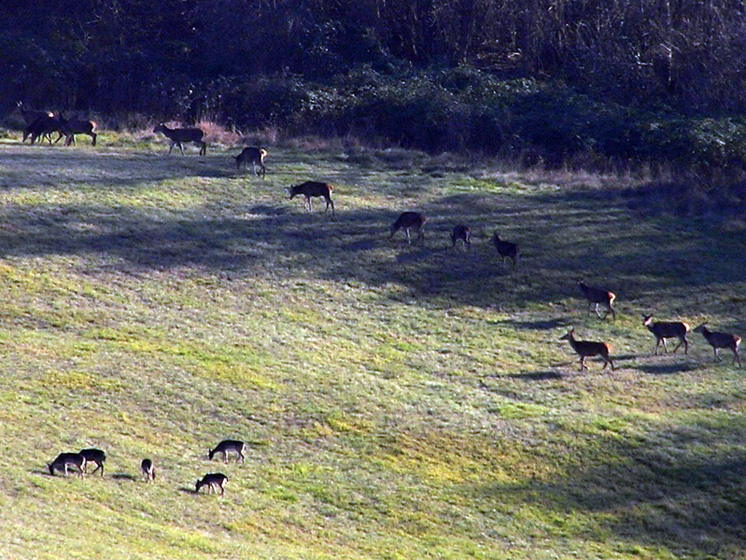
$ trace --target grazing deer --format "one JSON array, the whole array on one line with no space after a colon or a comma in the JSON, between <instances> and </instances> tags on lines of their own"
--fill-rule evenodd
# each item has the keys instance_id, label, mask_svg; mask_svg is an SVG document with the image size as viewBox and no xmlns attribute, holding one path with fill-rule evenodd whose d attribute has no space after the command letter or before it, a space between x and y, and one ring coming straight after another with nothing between
<instances>
[{"instance_id":1,"label":"grazing deer","mask_svg":"<svg viewBox=\"0 0 746 560\"><path fill-rule=\"evenodd\" d=\"M155 468L150 458L145 458L141 463L141 470L146 482L154 482L156 477Z\"/></svg>"},{"instance_id":2,"label":"grazing deer","mask_svg":"<svg viewBox=\"0 0 746 560\"><path fill-rule=\"evenodd\" d=\"M251 163L256 176L262 176L263 179L266 174L266 169L264 163L264 161L268 154L267 150L263 148L251 147L245 147L239 155L235 156L237 170L240 170L242 164L245 170L248 163ZM257 167L261 170L257 173Z\"/></svg>"},{"instance_id":3,"label":"grazing deer","mask_svg":"<svg viewBox=\"0 0 746 560\"><path fill-rule=\"evenodd\" d=\"M471 238L471 227L464 225L456 225L453 229L451 236L453 248L455 248L457 241L461 240L464 245L470 250Z\"/></svg>"},{"instance_id":4,"label":"grazing deer","mask_svg":"<svg viewBox=\"0 0 746 560\"><path fill-rule=\"evenodd\" d=\"M48 111L27 109L22 101L17 101L17 106L21 113L26 125L24 130L22 142L25 142L28 137L32 136L32 142L39 136L46 137L51 142L51 133L56 130L47 131L44 129L51 125L51 120L54 119L54 114ZM40 131L38 134L32 135L34 130ZM47 127L43 126L45 123Z\"/></svg>"},{"instance_id":5,"label":"grazing deer","mask_svg":"<svg viewBox=\"0 0 746 560\"><path fill-rule=\"evenodd\" d=\"M588 309L589 314L592 306L595 306L595 311L598 317L603 319L611 313L612 320L615 320L615 311L613 306L616 296L614 293L608 290L586 285L582 279L578 280L577 284L584 298L588 300L589 304ZM602 317L599 311L599 306L601 303L608 310L605 316Z\"/></svg>"},{"instance_id":6,"label":"grazing deer","mask_svg":"<svg viewBox=\"0 0 746 560\"><path fill-rule=\"evenodd\" d=\"M107 456L103 450L92 448L80 450L79 454L86 460L85 469L85 474L88 474L88 463L94 463L97 465L91 474L93 474L100 469L100 476L104 476L104 464Z\"/></svg>"},{"instance_id":7,"label":"grazing deer","mask_svg":"<svg viewBox=\"0 0 746 560\"><path fill-rule=\"evenodd\" d=\"M76 143L75 134L84 134L89 135L92 139L92 146L96 145L97 135L95 131L97 128L97 123L91 120L79 119L66 119L61 111L58 118L59 124L59 129L61 136L54 142L57 143L63 134L65 138L64 146L69 146Z\"/></svg>"},{"instance_id":8,"label":"grazing deer","mask_svg":"<svg viewBox=\"0 0 746 560\"><path fill-rule=\"evenodd\" d=\"M498 253L502 258L503 266L505 262L505 258L510 258L515 266L517 262L520 251L518 245L514 243L502 240L497 232L495 232L492 239Z\"/></svg>"},{"instance_id":9,"label":"grazing deer","mask_svg":"<svg viewBox=\"0 0 746 560\"><path fill-rule=\"evenodd\" d=\"M52 144L51 133L58 132L62 136L58 119L50 114L41 116L26 127L23 134L23 143L28 138L30 138L30 144L34 144L37 138L41 138L40 142L45 138Z\"/></svg>"},{"instance_id":10,"label":"grazing deer","mask_svg":"<svg viewBox=\"0 0 746 560\"><path fill-rule=\"evenodd\" d=\"M82 478L86 465L86 459L78 453L60 453L53 462L48 464L50 475L54 476L54 470L63 470L66 477L68 477L69 469L73 467L76 468L78 472L78 476Z\"/></svg>"},{"instance_id":11,"label":"grazing deer","mask_svg":"<svg viewBox=\"0 0 746 560\"><path fill-rule=\"evenodd\" d=\"M678 338L680 342L673 351L674 354L683 343L686 355L688 352L688 342L686 337L690 328L688 324L683 322L652 322L652 315L647 315L643 317L643 325L649 329L654 335L656 339L655 353L653 354L657 355L659 346L662 342L666 353L668 352L666 341L667 338Z\"/></svg>"},{"instance_id":12,"label":"grazing deer","mask_svg":"<svg viewBox=\"0 0 746 560\"><path fill-rule=\"evenodd\" d=\"M244 462L245 457L244 453L246 446L243 441L233 440L223 440L217 445L215 449L209 450L208 454L209 460L212 460L216 453L222 453L224 461L228 462L228 453L233 452L237 454L237 461Z\"/></svg>"},{"instance_id":13,"label":"grazing deer","mask_svg":"<svg viewBox=\"0 0 746 560\"><path fill-rule=\"evenodd\" d=\"M207 492L210 493L213 491L217 492L217 488L220 488L220 492L221 496L224 495L225 489L225 485L228 481L228 477L221 473L208 473L200 480L196 481L195 493L198 493L203 486L207 486Z\"/></svg>"},{"instance_id":14,"label":"grazing deer","mask_svg":"<svg viewBox=\"0 0 746 560\"><path fill-rule=\"evenodd\" d=\"M326 213L331 205L333 216L335 212L334 205L331 195L333 191L333 186L327 183L308 181L299 185L289 186L289 199L292 199L296 196L303 195L305 198L304 205L310 213L312 210L311 197L323 197L326 201Z\"/></svg>"},{"instance_id":15,"label":"grazing deer","mask_svg":"<svg viewBox=\"0 0 746 560\"><path fill-rule=\"evenodd\" d=\"M614 365L610 355L611 349L610 345L604 342L584 341L578 340L574 338L574 329L570 329L572 330L560 338L560 340L568 340L573 348L580 358L581 371L588 369L585 363L587 357L599 356L605 361L602 370L609 364L614 371Z\"/></svg>"},{"instance_id":16,"label":"grazing deer","mask_svg":"<svg viewBox=\"0 0 746 560\"><path fill-rule=\"evenodd\" d=\"M424 214L410 211L407 211L402 213L392 225L390 229L390 240L399 229L404 229L409 244L411 245L410 229L418 230L418 238L423 246L425 238L424 229L428 219Z\"/></svg>"},{"instance_id":17,"label":"grazing deer","mask_svg":"<svg viewBox=\"0 0 746 560\"><path fill-rule=\"evenodd\" d=\"M154 128L154 133L162 132L170 141L169 152L170 155L175 144L178 146L183 156L184 154L183 143L191 142L200 147L199 154L203 156L206 154L207 144L203 140L204 132L198 128L180 128L170 129L165 124L161 123Z\"/></svg>"},{"instance_id":18,"label":"grazing deer","mask_svg":"<svg viewBox=\"0 0 746 560\"><path fill-rule=\"evenodd\" d=\"M701 333L707 341L713 348L715 359L721 361L718 354L719 348L725 348L729 349L733 352L734 356L732 364L738 363L741 368L741 360L738 351L738 347L742 339L736 335L722 332L710 331L707 327L706 323L703 323L695 328L692 332Z\"/></svg>"}]
</instances>

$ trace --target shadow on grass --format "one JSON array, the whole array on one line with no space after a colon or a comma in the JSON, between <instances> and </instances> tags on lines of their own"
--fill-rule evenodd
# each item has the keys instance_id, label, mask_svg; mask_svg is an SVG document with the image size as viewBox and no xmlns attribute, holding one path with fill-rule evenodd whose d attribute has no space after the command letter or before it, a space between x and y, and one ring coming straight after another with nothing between
<instances>
[{"instance_id":1,"label":"shadow on grass","mask_svg":"<svg viewBox=\"0 0 746 560\"><path fill-rule=\"evenodd\" d=\"M183 487L178 488L178 492L191 495L195 495L199 494L194 490L196 489L192 488L181 486Z\"/></svg>"},{"instance_id":2,"label":"shadow on grass","mask_svg":"<svg viewBox=\"0 0 746 560\"><path fill-rule=\"evenodd\" d=\"M309 214L279 195L277 205L263 204L246 205L230 201L181 210L171 209L159 219L157 211L133 206L33 204L28 206L6 205L0 212L0 257L97 254L123 258L122 268L161 270L189 266L248 274L302 274L335 281L359 281L373 286L402 285L412 300L427 299L443 305L459 304L498 307L508 311L535 302L549 302L578 297L574 279L591 271L613 271L615 278L655 277L655 285L627 282L636 293L708 284L715 274L721 282L742 281L742 270L731 263L738 261L743 243L720 244L717 255L708 254L705 243L690 243L682 247L669 247L651 231L638 233L629 226L629 214L611 210L605 193L554 192L535 196L473 193L443 196L405 204L393 202L390 208L345 209L344 197L338 197L336 217L317 209ZM101 189L145 185L188 177L234 177L229 156L201 158L182 156L80 153L73 157L61 150L15 150L7 155L17 176L7 183L37 187L32 178L25 182L23 175L58 164L78 165L81 176L65 183L99 184ZM389 227L403 209L418 206L429 216L426 246L408 245L400 236L388 240ZM488 236L496 228L521 244L524 259L520 267L502 266ZM449 233L455 223L466 223L483 235L468 252L450 250ZM512 323L515 328L547 330L566 325L564 318ZM626 294L611 284L622 301ZM567 232L576 230L584 233L568 238Z\"/></svg>"},{"instance_id":3,"label":"shadow on grass","mask_svg":"<svg viewBox=\"0 0 746 560\"><path fill-rule=\"evenodd\" d=\"M738 558L746 547L746 497L746 450L739 445L721 446L724 441L740 442L746 440L746 427L741 423L736 427L729 423L703 421L679 428L652 433L644 437L631 437L619 442L617 433L594 446L595 451L576 464L566 466L564 475L554 476L549 481L529 480L522 484L489 484L462 487L465 496L481 503L483 507L537 507L549 518L573 517L576 511L593 519L587 527L579 529L585 538L590 537L605 541L612 535L631 544L665 548L671 553L685 557L701 557L709 555L731 559L734 549L739 551Z\"/></svg>"},{"instance_id":4,"label":"shadow on grass","mask_svg":"<svg viewBox=\"0 0 746 560\"><path fill-rule=\"evenodd\" d=\"M135 476L127 473L114 473L111 477L116 480L137 481L138 477Z\"/></svg>"},{"instance_id":5,"label":"shadow on grass","mask_svg":"<svg viewBox=\"0 0 746 560\"><path fill-rule=\"evenodd\" d=\"M683 362L670 363L640 364L630 367L646 374L663 376L668 375L674 375L697 370L701 368L701 364L695 364L690 362L682 361Z\"/></svg>"},{"instance_id":6,"label":"shadow on grass","mask_svg":"<svg viewBox=\"0 0 746 560\"><path fill-rule=\"evenodd\" d=\"M551 371L533 372L526 372L510 374L507 377L528 382L549 381L547 380L555 381L563 379L563 375L557 371L549 370Z\"/></svg>"},{"instance_id":7,"label":"shadow on grass","mask_svg":"<svg viewBox=\"0 0 746 560\"><path fill-rule=\"evenodd\" d=\"M503 324L519 330L551 330L572 325L574 318L567 316L545 320L529 321L525 321L510 319L499 321L500 324Z\"/></svg>"}]
</instances>

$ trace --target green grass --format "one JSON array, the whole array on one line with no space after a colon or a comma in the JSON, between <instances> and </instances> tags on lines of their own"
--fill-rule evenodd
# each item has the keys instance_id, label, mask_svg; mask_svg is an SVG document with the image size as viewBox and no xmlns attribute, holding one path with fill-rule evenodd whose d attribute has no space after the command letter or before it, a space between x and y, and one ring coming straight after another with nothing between
<instances>
[{"instance_id":1,"label":"green grass","mask_svg":"<svg viewBox=\"0 0 746 560\"><path fill-rule=\"evenodd\" d=\"M694 334L689 355L651 356L654 339L640 324L645 311L745 334L744 229L714 230L705 223L639 214L626 196L638 186L630 179L566 174L514 173L485 164L399 151L270 149L266 181L234 170L231 149L166 157L164 146L104 140L98 148L26 147L11 135L0 143L0 317L3 368L0 374L0 492L1 548L7 557L70 558L603 558L734 558L745 555L746 487L746 386L741 369L713 362L710 347ZM106 477L50 478L45 467L59 452L98 445L108 452ZM601 373L598 360L582 375L568 345L558 340L573 325L582 338L610 341L619 369ZM304 213L301 200L287 201L287 186L311 178L334 183L337 216ZM587 315L574 283L579 276L618 293L618 320L612 323ZM405 209L422 209L430 218L425 248L388 239L388 225ZM253 443L245 464L207 462L207 450L225 437ZM522 245L524 257L518 268L500 264L488 238L495 229ZM230 477L225 497L193 495L194 482L206 472L221 470ZM450 249L449 228L466 221L478 236L470 252ZM152 487L139 480L139 461L152 457L159 475Z\"/></svg>"}]
</instances>

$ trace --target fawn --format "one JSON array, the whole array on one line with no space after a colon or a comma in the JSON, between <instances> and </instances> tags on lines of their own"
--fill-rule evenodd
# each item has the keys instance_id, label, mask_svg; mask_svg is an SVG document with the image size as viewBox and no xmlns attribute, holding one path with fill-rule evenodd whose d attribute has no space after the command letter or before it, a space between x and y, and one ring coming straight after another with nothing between
<instances>
[{"instance_id":1,"label":"fawn","mask_svg":"<svg viewBox=\"0 0 746 560\"><path fill-rule=\"evenodd\" d=\"M586 298L589 302L588 311L590 314L591 306L595 306L595 312L599 318L604 318L610 314L615 321L615 311L613 306L616 296L614 293L608 290L586 285L582 279L578 280L577 284L584 298ZM601 303L605 308L606 306L607 311L606 315L602 317L598 308Z\"/></svg>"}]
</instances>

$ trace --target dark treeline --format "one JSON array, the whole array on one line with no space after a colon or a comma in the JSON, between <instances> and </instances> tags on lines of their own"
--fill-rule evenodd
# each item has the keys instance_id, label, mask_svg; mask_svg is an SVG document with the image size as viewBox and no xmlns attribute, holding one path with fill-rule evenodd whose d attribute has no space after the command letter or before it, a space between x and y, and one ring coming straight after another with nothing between
<instances>
[{"instance_id":1,"label":"dark treeline","mask_svg":"<svg viewBox=\"0 0 746 560\"><path fill-rule=\"evenodd\" d=\"M133 114L193 121L205 117L241 127L271 126L329 134L363 133L428 149L521 147L534 142L560 141L565 152L591 148L607 156L646 157L633 143L646 142L661 130L647 130L637 116L642 113L669 114L696 121L701 130L727 130L733 123L706 121L744 112L746 95L746 5L740 0L348 0L5 0L2 4L0 100L8 113L19 99L38 107L75 109L112 117ZM629 141L600 137L593 130L610 128ZM664 127L684 137L679 121L669 119ZM671 154L684 155L691 148L676 140ZM527 124L517 118L534 110Z\"/></svg>"}]
</instances>

